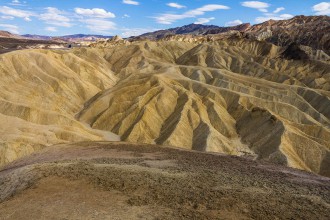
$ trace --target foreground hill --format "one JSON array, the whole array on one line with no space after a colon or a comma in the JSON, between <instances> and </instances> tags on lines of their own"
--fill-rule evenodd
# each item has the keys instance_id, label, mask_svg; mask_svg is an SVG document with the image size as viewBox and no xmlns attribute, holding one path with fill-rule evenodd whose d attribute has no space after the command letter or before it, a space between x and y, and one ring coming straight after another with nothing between
<instances>
[{"instance_id":1,"label":"foreground hill","mask_svg":"<svg viewBox=\"0 0 330 220\"><path fill-rule=\"evenodd\" d=\"M330 219L330 179L284 167L247 160L242 158L188 151L151 145L143 145L124 143L90 142L65 144L50 147L40 152L10 164L0 171L0 219L60 219L64 218L75 219L231 219Z\"/></svg>"}]
</instances>

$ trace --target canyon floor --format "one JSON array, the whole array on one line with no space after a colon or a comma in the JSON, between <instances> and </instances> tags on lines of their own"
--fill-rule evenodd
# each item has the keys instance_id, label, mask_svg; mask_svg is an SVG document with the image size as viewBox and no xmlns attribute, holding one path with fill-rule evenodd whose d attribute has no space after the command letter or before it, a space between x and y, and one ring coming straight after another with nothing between
<instances>
[{"instance_id":1,"label":"canyon floor","mask_svg":"<svg viewBox=\"0 0 330 220\"><path fill-rule=\"evenodd\" d=\"M63 144L50 147L9 164L0 171L0 219L330 219L330 179L310 173L251 159L214 153L204 153L153 145L132 144L123 142L82 142L71 144Z\"/></svg>"}]
</instances>

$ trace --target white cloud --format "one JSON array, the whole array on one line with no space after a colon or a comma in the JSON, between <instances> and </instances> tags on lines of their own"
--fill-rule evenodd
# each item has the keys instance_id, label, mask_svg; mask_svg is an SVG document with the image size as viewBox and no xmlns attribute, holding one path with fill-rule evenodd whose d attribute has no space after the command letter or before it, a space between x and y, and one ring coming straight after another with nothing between
<instances>
[{"instance_id":1,"label":"white cloud","mask_svg":"<svg viewBox=\"0 0 330 220\"><path fill-rule=\"evenodd\" d=\"M168 3L167 6L179 9L186 8L186 6L178 4L179 3Z\"/></svg>"},{"instance_id":2,"label":"white cloud","mask_svg":"<svg viewBox=\"0 0 330 220\"><path fill-rule=\"evenodd\" d=\"M317 15L330 15L330 2L322 2L318 4L313 6L313 11L315 11Z\"/></svg>"},{"instance_id":3,"label":"white cloud","mask_svg":"<svg viewBox=\"0 0 330 220\"><path fill-rule=\"evenodd\" d=\"M116 25L114 22L102 19L97 18L93 18L91 19L84 19L80 20L81 22L86 24L86 27L92 31L98 33L107 34L111 33L108 31L116 29Z\"/></svg>"},{"instance_id":4,"label":"white cloud","mask_svg":"<svg viewBox=\"0 0 330 220\"><path fill-rule=\"evenodd\" d=\"M3 15L4 16L0 16L0 19L8 20L12 20L15 18L13 16Z\"/></svg>"},{"instance_id":5,"label":"white cloud","mask_svg":"<svg viewBox=\"0 0 330 220\"><path fill-rule=\"evenodd\" d=\"M122 2L125 4L135 5L139 5L139 2L131 0L123 0Z\"/></svg>"},{"instance_id":6,"label":"white cloud","mask_svg":"<svg viewBox=\"0 0 330 220\"><path fill-rule=\"evenodd\" d=\"M138 36L145 33L152 32L159 30L160 29L156 29L140 28L125 28L127 29L122 29L123 32L122 32L121 36L127 38L125 37Z\"/></svg>"},{"instance_id":7,"label":"white cloud","mask_svg":"<svg viewBox=\"0 0 330 220\"><path fill-rule=\"evenodd\" d=\"M11 5L18 6L22 6L27 2L24 2L24 4L18 0L12 0L12 2L8 4Z\"/></svg>"},{"instance_id":8,"label":"white cloud","mask_svg":"<svg viewBox=\"0 0 330 220\"><path fill-rule=\"evenodd\" d=\"M259 9L260 12L264 12L265 13L269 11L266 9Z\"/></svg>"},{"instance_id":9,"label":"white cloud","mask_svg":"<svg viewBox=\"0 0 330 220\"><path fill-rule=\"evenodd\" d=\"M171 24L178 20L180 20L188 18L193 18L202 15L204 15L206 11L207 12L219 10L223 10L230 9L228 6L213 4L209 4L211 5L206 5L200 8L188 11L182 14L162 14L159 16L155 17L157 23L166 24Z\"/></svg>"},{"instance_id":10,"label":"white cloud","mask_svg":"<svg viewBox=\"0 0 330 220\"><path fill-rule=\"evenodd\" d=\"M284 7L280 7L278 8L272 12L276 14L286 9Z\"/></svg>"},{"instance_id":11,"label":"white cloud","mask_svg":"<svg viewBox=\"0 0 330 220\"><path fill-rule=\"evenodd\" d=\"M196 22L193 23L195 24L203 24L211 22L209 21L216 19L213 17L209 17L211 18L198 18Z\"/></svg>"},{"instance_id":12,"label":"white cloud","mask_svg":"<svg viewBox=\"0 0 330 220\"><path fill-rule=\"evenodd\" d=\"M126 14L124 14L122 18L130 18L130 15Z\"/></svg>"},{"instance_id":13,"label":"white cloud","mask_svg":"<svg viewBox=\"0 0 330 220\"><path fill-rule=\"evenodd\" d=\"M293 17L294 17L294 16L290 14L286 14L278 15L269 14L263 17L258 17L254 20L258 23L262 23L269 20L284 20L289 19Z\"/></svg>"},{"instance_id":14,"label":"white cloud","mask_svg":"<svg viewBox=\"0 0 330 220\"><path fill-rule=\"evenodd\" d=\"M267 8L271 7L270 6L270 4L264 2L256 1L246 1L241 3L242 6L252 8L257 9L262 12L268 12Z\"/></svg>"},{"instance_id":15,"label":"white cloud","mask_svg":"<svg viewBox=\"0 0 330 220\"><path fill-rule=\"evenodd\" d=\"M9 24L0 24L0 26L1 28L14 34L19 34L19 29L18 31L19 27L18 26Z\"/></svg>"},{"instance_id":16,"label":"white cloud","mask_svg":"<svg viewBox=\"0 0 330 220\"><path fill-rule=\"evenodd\" d=\"M49 8L46 8L47 12L40 15L39 18L40 20L45 21L45 23L52 25L66 27L70 27L73 25L69 22L71 21L68 17L64 16L65 13L56 8L51 7L47 7Z\"/></svg>"},{"instance_id":17,"label":"white cloud","mask_svg":"<svg viewBox=\"0 0 330 220\"><path fill-rule=\"evenodd\" d=\"M30 17L36 15L32 12L18 9L15 9L10 7L4 6L0 6L0 13L6 16L16 17L25 19L27 21L31 21Z\"/></svg>"},{"instance_id":18,"label":"white cloud","mask_svg":"<svg viewBox=\"0 0 330 220\"><path fill-rule=\"evenodd\" d=\"M76 14L84 16L86 16L98 18L114 18L115 16L116 15L112 13L100 8L87 9L81 8L75 8L74 10Z\"/></svg>"},{"instance_id":19,"label":"white cloud","mask_svg":"<svg viewBox=\"0 0 330 220\"><path fill-rule=\"evenodd\" d=\"M225 24L225 26L236 26L244 23L242 21L237 19L237 20L230 21Z\"/></svg>"},{"instance_id":20,"label":"white cloud","mask_svg":"<svg viewBox=\"0 0 330 220\"><path fill-rule=\"evenodd\" d=\"M289 14L283 14L279 16L281 19L290 19L294 17L293 15Z\"/></svg>"},{"instance_id":21,"label":"white cloud","mask_svg":"<svg viewBox=\"0 0 330 220\"><path fill-rule=\"evenodd\" d=\"M46 27L45 30L49 32L57 32L57 28L55 27Z\"/></svg>"},{"instance_id":22,"label":"white cloud","mask_svg":"<svg viewBox=\"0 0 330 220\"><path fill-rule=\"evenodd\" d=\"M104 10L106 9L97 8L89 9L79 8L75 8L75 12L79 17L80 15L80 19L79 21L84 24L85 24L88 29L96 33L106 34L110 34L109 30L113 30L116 29L116 25L114 22L107 20L110 18L114 18L116 17L114 13ZM129 16L125 14L124 17L129 17Z\"/></svg>"}]
</instances>

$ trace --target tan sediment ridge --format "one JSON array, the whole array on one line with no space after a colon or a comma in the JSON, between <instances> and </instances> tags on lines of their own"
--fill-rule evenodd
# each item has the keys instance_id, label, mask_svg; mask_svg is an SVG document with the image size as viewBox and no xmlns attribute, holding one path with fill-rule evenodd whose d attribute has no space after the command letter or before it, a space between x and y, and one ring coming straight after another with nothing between
<instances>
[{"instance_id":1,"label":"tan sediment ridge","mask_svg":"<svg viewBox=\"0 0 330 220\"><path fill-rule=\"evenodd\" d=\"M158 41L143 41L129 42L121 39L95 44L90 48L82 48L66 51L27 50L1 55L0 71L2 75L1 103L0 107L1 119L6 127L2 130L1 163L3 164L39 149L53 144L86 140L111 140L118 139L117 135L124 141L140 143L153 143L203 151L218 152L234 155L243 155L293 167L329 176L330 146L330 70L327 55L309 48L305 49L307 57L295 56L301 54L300 48L279 47L269 43L240 38L222 37L218 38L178 36Z\"/></svg>"}]
</instances>

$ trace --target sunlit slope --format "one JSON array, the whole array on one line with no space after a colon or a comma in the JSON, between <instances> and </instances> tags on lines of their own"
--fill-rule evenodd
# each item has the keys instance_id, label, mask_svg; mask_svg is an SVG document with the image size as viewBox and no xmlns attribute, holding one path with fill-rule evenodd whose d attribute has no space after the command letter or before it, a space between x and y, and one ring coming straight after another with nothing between
<instances>
[{"instance_id":1,"label":"sunlit slope","mask_svg":"<svg viewBox=\"0 0 330 220\"><path fill-rule=\"evenodd\" d=\"M1 76L0 103L0 135L1 139L0 146L0 165L31 153L43 147L58 143L87 140L100 140L111 139L106 133L93 130L87 126L77 121L74 117L77 112L79 112L85 101L89 99L102 90L110 87L115 83L117 79L111 72L108 63L92 51L81 51L84 55L83 57L78 54L61 51L32 50L18 51L6 54L0 56L0 72Z\"/></svg>"},{"instance_id":2,"label":"sunlit slope","mask_svg":"<svg viewBox=\"0 0 330 220\"><path fill-rule=\"evenodd\" d=\"M271 44L262 42L242 40L223 40L225 41L198 44L174 41L148 42L136 42L130 45L111 47L99 50L111 66L112 70L120 80L116 85L100 93L87 102L84 108L78 115L80 121L88 123L93 128L111 131L121 136L122 140L134 142L163 144L204 151L214 151L238 155L247 154L278 163L329 175L330 123L330 101L329 97L330 73L328 61L298 60L289 60L281 58L284 50Z\"/></svg>"}]
</instances>

